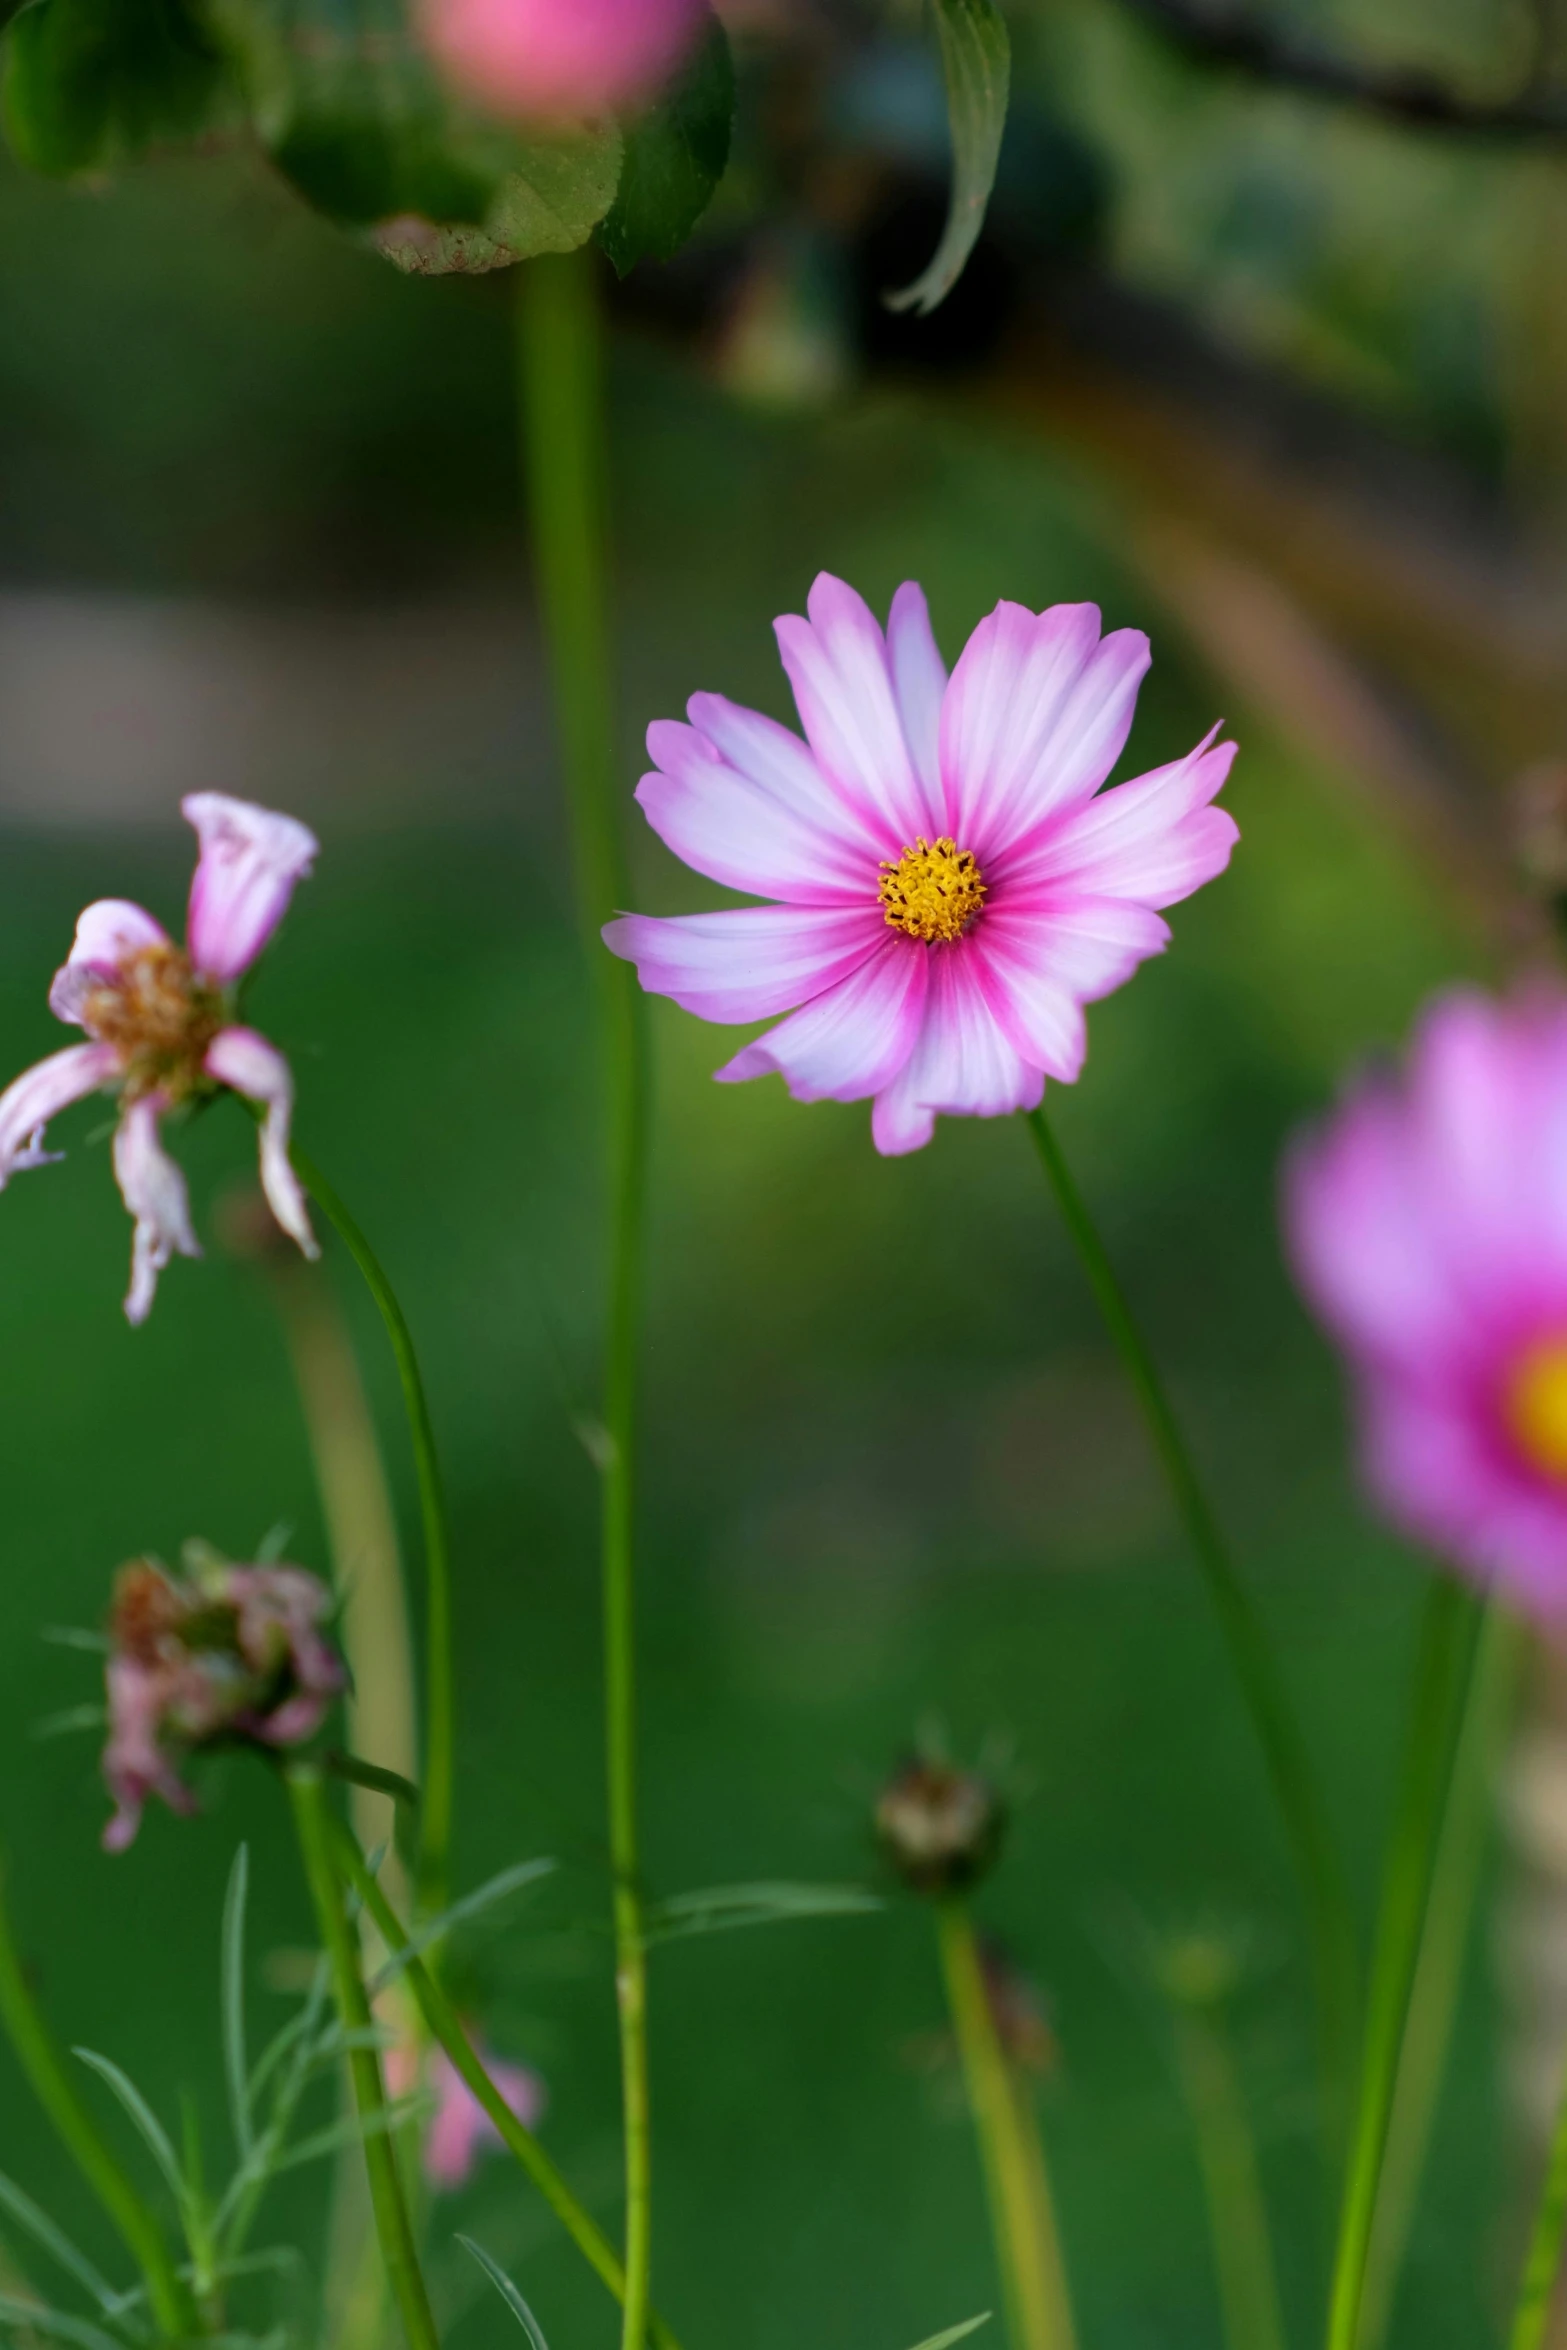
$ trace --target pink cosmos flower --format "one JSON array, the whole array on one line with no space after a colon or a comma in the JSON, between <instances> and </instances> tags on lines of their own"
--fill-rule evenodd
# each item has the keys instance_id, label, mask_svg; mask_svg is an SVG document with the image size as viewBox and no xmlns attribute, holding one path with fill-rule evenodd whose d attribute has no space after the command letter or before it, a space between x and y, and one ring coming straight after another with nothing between
<instances>
[{"instance_id":1,"label":"pink cosmos flower","mask_svg":"<svg viewBox=\"0 0 1567 2350\"><path fill-rule=\"evenodd\" d=\"M657 94L693 42L705 13L703 0L421 0L426 45L455 84L493 112L537 119L572 120L641 106Z\"/></svg>"},{"instance_id":2,"label":"pink cosmos flower","mask_svg":"<svg viewBox=\"0 0 1567 2350\"><path fill-rule=\"evenodd\" d=\"M121 1111L113 1149L114 1174L136 1226L126 1316L138 1325L150 1311L160 1273L174 1253L198 1256L184 1176L160 1144L160 1119L169 1110L227 1087L263 1108L259 1153L262 1184L276 1220L308 1257L318 1253L287 1147L294 1089L287 1062L261 1035L233 1019L234 990L269 940L319 848L314 836L296 820L213 792L184 799L181 810L197 831L200 853L189 899L186 947L177 947L150 913L127 901L98 900L81 914L68 961L55 976L48 1001L57 1018L85 1029L90 1041L57 1052L21 1075L0 1096L0 1189L14 1172L48 1163L42 1139L47 1121L71 1103L103 1088L117 1092Z\"/></svg>"},{"instance_id":3,"label":"pink cosmos flower","mask_svg":"<svg viewBox=\"0 0 1567 2350\"><path fill-rule=\"evenodd\" d=\"M436 2103L424 2144L423 2157L427 2180L438 2191L452 2191L465 2184L482 2149L503 2143L493 2123L441 2048L433 2048L426 2054L426 2080ZM510 2110L526 2128L534 2128L545 2110L548 2095L541 2077L530 2069L499 2061L480 2049L483 2065ZM407 2095L415 2085L420 2055L414 2044L402 2040L387 2054L386 2081L394 2096Z\"/></svg>"},{"instance_id":4,"label":"pink cosmos flower","mask_svg":"<svg viewBox=\"0 0 1567 2350\"><path fill-rule=\"evenodd\" d=\"M1227 776L1236 746L1207 738L1181 761L1100 794L1127 736L1150 648L1138 630L1102 635L1096 607L1060 604L1038 615L1005 601L975 630L948 681L918 585L897 590L885 635L857 592L824 573L811 590L808 619L781 617L775 628L806 738L712 693L692 697L688 723L655 722L647 738L655 766L636 794L655 831L693 869L773 903L669 919L621 916L603 934L614 952L636 963L642 985L710 1021L738 1023L791 1014L716 1073L725 1082L778 1071L797 1100L874 1098L872 1136L884 1155L922 1148L939 1113L988 1116L1039 1105L1046 1077L1075 1080L1087 1050L1083 1006L1120 986L1171 934L1158 913L1224 869L1238 834L1231 817L1210 805Z\"/></svg>"},{"instance_id":5,"label":"pink cosmos flower","mask_svg":"<svg viewBox=\"0 0 1567 2350\"><path fill-rule=\"evenodd\" d=\"M102 1768L116 1811L102 1837L107 1851L122 1851L136 1838L144 1805L154 1794L182 1816L198 1808L177 1767L185 1755L221 1741L244 1740L275 1748L300 1744L313 1737L347 1680L343 1662L320 1628L333 1612L333 1596L319 1578L291 1566L239 1565L204 1556L191 1574L176 1578L148 1559L123 1567L116 1580L106 1672L109 1730Z\"/></svg>"},{"instance_id":6,"label":"pink cosmos flower","mask_svg":"<svg viewBox=\"0 0 1567 2350\"><path fill-rule=\"evenodd\" d=\"M1501 1003L1467 990L1438 999L1420 1020L1403 1079L1381 1072L1358 1081L1326 1124L1298 1141L1285 1165L1284 1214L1290 1253L1307 1298L1347 1354L1357 1394L1364 1471L1375 1496L1401 1529L1542 1616L1567 1611L1567 996L1541 990Z\"/></svg>"}]
</instances>

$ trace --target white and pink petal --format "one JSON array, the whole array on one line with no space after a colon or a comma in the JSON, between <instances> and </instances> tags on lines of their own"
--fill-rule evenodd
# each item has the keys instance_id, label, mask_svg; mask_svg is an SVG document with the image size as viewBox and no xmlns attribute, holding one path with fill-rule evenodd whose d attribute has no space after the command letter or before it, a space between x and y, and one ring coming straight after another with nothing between
<instances>
[{"instance_id":1,"label":"white and pink petal","mask_svg":"<svg viewBox=\"0 0 1567 2350\"><path fill-rule=\"evenodd\" d=\"M873 1138L883 1155L900 1155L929 1141L936 1113L991 1117L1038 1106L1044 1090L1045 1071L1026 1060L1013 1044L997 1012L982 962L962 943L930 950L930 978L920 1034L900 1073L878 1096L873 1117Z\"/></svg>"},{"instance_id":2,"label":"white and pink petal","mask_svg":"<svg viewBox=\"0 0 1567 2350\"><path fill-rule=\"evenodd\" d=\"M181 803L184 815L197 831L200 851L188 908L187 945L197 975L222 986L237 980L261 952L284 915L297 882L308 874L319 847L314 835L298 820L222 794L207 792L187 796Z\"/></svg>"},{"instance_id":3,"label":"white and pink petal","mask_svg":"<svg viewBox=\"0 0 1567 2350\"><path fill-rule=\"evenodd\" d=\"M113 1046L90 1043L66 1047L25 1071L0 1096L0 1189L14 1172L46 1162L42 1135L49 1120L64 1108L110 1084L120 1073L120 1056Z\"/></svg>"},{"instance_id":4,"label":"white and pink petal","mask_svg":"<svg viewBox=\"0 0 1567 2350\"><path fill-rule=\"evenodd\" d=\"M1095 895L1129 899L1157 908L1177 903L1225 869L1240 833L1229 812L1210 805L1228 777L1236 747L1233 743L1213 744L1211 736L1184 759L1102 793L1019 842L997 875L1018 891L1063 883Z\"/></svg>"},{"instance_id":5,"label":"white and pink petal","mask_svg":"<svg viewBox=\"0 0 1567 2350\"><path fill-rule=\"evenodd\" d=\"M808 601L808 619L788 614L774 623L781 656L792 686L802 726L818 763L841 796L894 856L934 821L912 759L894 689L885 637L864 599L843 582L823 572L813 584Z\"/></svg>"},{"instance_id":6,"label":"white and pink petal","mask_svg":"<svg viewBox=\"0 0 1567 2350\"><path fill-rule=\"evenodd\" d=\"M648 749L657 766L639 782L636 797L651 825L672 852L693 869L738 890L792 904L870 903L875 897L876 860L867 847L826 829L806 811L744 777L697 727L666 720L649 727Z\"/></svg>"},{"instance_id":7,"label":"white and pink petal","mask_svg":"<svg viewBox=\"0 0 1567 2350\"><path fill-rule=\"evenodd\" d=\"M147 948L171 944L165 931L152 915L133 902L109 899L92 902L79 917L70 953L51 984L48 1006L58 1019L80 1025L81 1008L86 996L96 988L114 981L124 963Z\"/></svg>"},{"instance_id":8,"label":"white and pink petal","mask_svg":"<svg viewBox=\"0 0 1567 2350\"><path fill-rule=\"evenodd\" d=\"M194 1259L202 1253L191 1225L188 1192L183 1173L162 1147L158 1121L167 1104L160 1095L144 1095L124 1105L114 1139L114 1170L125 1206L135 1221L131 1282L125 1302L126 1317L135 1326L145 1321L154 1301L158 1279L175 1253Z\"/></svg>"},{"instance_id":9,"label":"white and pink petal","mask_svg":"<svg viewBox=\"0 0 1567 2350\"><path fill-rule=\"evenodd\" d=\"M612 952L635 964L644 990L666 996L701 1018L720 1023L742 1023L791 1011L855 972L886 939L886 926L879 908L800 908L783 905L736 909L672 918L623 915L605 926L603 937Z\"/></svg>"},{"instance_id":10,"label":"white and pink petal","mask_svg":"<svg viewBox=\"0 0 1567 2350\"><path fill-rule=\"evenodd\" d=\"M747 1047L716 1074L720 1081L734 1082L775 1072L783 1076L791 1096L800 1101L863 1099L887 1087L907 1059L920 1029L927 988L929 955L917 943L892 935L861 967Z\"/></svg>"},{"instance_id":11,"label":"white and pink petal","mask_svg":"<svg viewBox=\"0 0 1567 2350\"><path fill-rule=\"evenodd\" d=\"M208 1049L204 1063L207 1074L264 1109L258 1141L262 1190L279 1225L310 1259L320 1254L309 1220L304 1191L290 1161L289 1146L294 1090L287 1059L258 1032L238 1025L222 1029Z\"/></svg>"}]
</instances>

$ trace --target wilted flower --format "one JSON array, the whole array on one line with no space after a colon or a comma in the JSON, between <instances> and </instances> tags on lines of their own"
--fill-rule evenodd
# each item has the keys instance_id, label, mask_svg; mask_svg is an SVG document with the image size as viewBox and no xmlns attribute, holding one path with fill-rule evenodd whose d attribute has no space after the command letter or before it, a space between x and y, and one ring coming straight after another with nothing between
<instances>
[{"instance_id":1,"label":"wilted flower","mask_svg":"<svg viewBox=\"0 0 1567 2350\"><path fill-rule=\"evenodd\" d=\"M197 1551L190 1573L176 1577L151 1560L137 1560L119 1570L112 1604L106 1672L109 1732L103 1759L104 1777L117 1808L102 1838L108 1851L122 1851L135 1839L145 1801L156 1794L176 1813L188 1814L198 1807L179 1770L188 1753L226 1741L249 1740L273 1749L301 1744L313 1736L347 1681L342 1661L321 1628L334 1609L332 1594L316 1576L293 1566L236 1565Z\"/></svg>"},{"instance_id":2,"label":"wilted flower","mask_svg":"<svg viewBox=\"0 0 1567 2350\"><path fill-rule=\"evenodd\" d=\"M1438 999L1419 1023L1403 1081L1377 1073L1355 1085L1330 1121L1297 1144L1287 1164L1283 1203L1290 1248L1305 1293L1347 1354L1358 1394L1364 1467L1375 1496L1405 1531L1542 1615L1567 1610L1567 997L1542 989L1500 1003L1468 990Z\"/></svg>"},{"instance_id":3,"label":"wilted flower","mask_svg":"<svg viewBox=\"0 0 1567 2350\"><path fill-rule=\"evenodd\" d=\"M1170 938L1159 912L1223 870L1238 834L1231 817L1209 805L1226 778L1236 746L1207 739L1180 761L1096 797L1125 743L1150 649L1141 631L1101 632L1096 607L1060 604L1040 614L1003 602L974 632L948 682L919 587L907 582L894 597L885 636L858 593L824 573L809 595L809 620L787 615L775 627L807 740L714 694L692 697L688 724L656 722L647 739L655 766L636 794L656 832L696 871L775 903L664 920L624 916L604 931L612 950L636 963L643 986L710 1021L738 1023L793 1012L716 1073L726 1082L778 1071L797 1100L874 1098L873 1137L883 1154L908 1153L929 1141L937 1113L990 1116L1039 1105L1046 1077L1074 1080L1087 1050L1083 1005L1111 992Z\"/></svg>"},{"instance_id":4,"label":"wilted flower","mask_svg":"<svg viewBox=\"0 0 1567 2350\"><path fill-rule=\"evenodd\" d=\"M442 2049L429 2049L424 2064L426 2084L433 2096L435 2108L424 2140L423 2161L427 2180L438 2191L453 2191L465 2183L481 2150L502 2144L496 2127ZM547 2105L547 2091L541 2077L531 2069L497 2060L480 2048L484 2068L510 2110L526 2128L535 2128ZM416 2085L419 2077L419 2050L415 2043L401 2039L386 2059L387 2084L395 2096L407 2095Z\"/></svg>"},{"instance_id":5,"label":"wilted flower","mask_svg":"<svg viewBox=\"0 0 1567 2350\"><path fill-rule=\"evenodd\" d=\"M103 1088L117 1092L121 1108L113 1152L116 1179L136 1226L126 1316L139 1324L150 1311L159 1274L174 1253L199 1256L183 1174L161 1146L160 1121L164 1113L227 1087L262 1108L260 1177L274 1216L307 1255L317 1254L302 1191L288 1157L293 1088L287 1061L261 1035L234 1020L234 989L268 942L318 849L314 836L296 820L219 794L200 792L183 800L181 810L197 831L201 849L189 899L186 947L178 947L150 914L129 901L99 900L82 912L68 961L55 976L48 1000L58 1019L84 1028L91 1042L66 1048L29 1069L0 1095L0 1189L15 1171L47 1163L43 1142L45 1123L69 1104Z\"/></svg>"},{"instance_id":6,"label":"wilted flower","mask_svg":"<svg viewBox=\"0 0 1567 2350\"><path fill-rule=\"evenodd\" d=\"M993 1786L977 1773L963 1771L941 1760L918 1757L902 1765L882 1790L875 1807L875 1826L879 1840L899 1874L914 1891L938 1896L964 1889L987 1871L996 1857L1005 1823L1005 1810Z\"/></svg>"},{"instance_id":7,"label":"wilted flower","mask_svg":"<svg viewBox=\"0 0 1567 2350\"><path fill-rule=\"evenodd\" d=\"M528 118L570 120L636 107L650 100L670 77L694 39L704 14L703 0L519 0L422 0L422 21L427 47L455 84L491 111Z\"/></svg>"}]
</instances>

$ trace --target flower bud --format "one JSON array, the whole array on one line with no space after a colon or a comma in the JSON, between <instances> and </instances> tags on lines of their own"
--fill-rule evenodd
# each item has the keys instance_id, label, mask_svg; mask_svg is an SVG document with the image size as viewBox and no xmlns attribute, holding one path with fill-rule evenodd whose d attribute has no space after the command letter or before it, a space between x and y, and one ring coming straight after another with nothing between
<instances>
[{"instance_id":1,"label":"flower bud","mask_svg":"<svg viewBox=\"0 0 1567 2350\"><path fill-rule=\"evenodd\" d=\"M883 1789L875 1807L875 1824L880 1843L905 1883L916 1892L937 1897L964 1889L984 1875L995 1860L1005 1824L1005 1810L994 1788L981 1776L933 1759L915 1758L902 1766Z\"/></svg>"},{"instance_id":2,"label":"flower bud","mask_svg":"<svg viewBox=\"0 0 1567 2350\"><path fill-rule=\"evenodd\" d=\"M273 1749L302 1744L314 1735L347 1678L341 1659L321 1628L335 1606L330 1591L315 1575L291 1566L233 1564L192 1545L185 1574L176 1577L150 1558L132 1562L119 1570L111 1608L106 1676L109 1735L103 1757L104 1777L117 1809L103 1836L106 1850L123 1851L135 1838L146 1799L156 1794L176 1813L188 1814L198 1807L179 1770L188 1754L222 1743L247 1742Z\"/></svg>"},{"instance_id":3,"label":"flower bud","mask_svg":"<svg viewBox=\"0 0 1567 2350\"><path fill-rule=\"evenodd\" d=\"M566 122L643 105L656 96L693 42L703 17L702 0L421 0L425 42L437 63L467 96L494 113L537 120Z\"/></svg>"}]
</instances>

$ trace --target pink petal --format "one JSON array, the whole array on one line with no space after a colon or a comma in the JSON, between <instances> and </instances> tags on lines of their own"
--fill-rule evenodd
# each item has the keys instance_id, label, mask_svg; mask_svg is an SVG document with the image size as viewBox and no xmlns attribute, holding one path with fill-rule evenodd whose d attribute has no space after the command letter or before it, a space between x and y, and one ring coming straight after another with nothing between
<instances>
[{"instance_id":1,"label":"pink petal","mask_svg":"<svg viewBox=\"0 0 1567 2350\"><path fill-rule=\"evenodd\" d=\"M864 599L844 583L823 572L814 583L808 601L809 620L788 614L774 623L780 650L807 738L819 764L848 804L866 814L892 857L922 831L928 835L936 821L914 768L893 687L886 642Z\"/></svg>"},{"instance_id":2,"label":"pink petal","mask_svg":"<svg viewBox=\"0 0 1567 2350\"><path fill-rule=\"evenodd\" d=\"M162 1148L158 1120L166 1105L161 1096L150 1095L125 1104L115 1135L113 1150L114 1169L124 1203L135 1221L131 1285L125 1301L126 1316L134 1326L144 1322L151 1309L159 1275L176 1252L193 1259L201 1253L191 1226L187 1187L181 1170Z\"/></svg>"},{"instance_id":3,"label":"pink petal","mask_svg":"<svg viewBox=\"0 0 1567 2350\"><path fill-rule=\"evenodd\" d=\"M319 846L313 834L295 819L210 791L185 797L181 810L197 831L201 848L188 909L187 942L193 965L200 976L222 985L237 979L260 954L284 914L296 883L308 873Z\"/></svg>"},{"instance_id":4,"label":"pink petal","mask_svg":"<svg viewBox=\"0 0 1567 2350\"><path fill-rule=\"evenodd\" d=\"M986 971L989 999L1010 1041L1025 1060L1061 1082L1076 1080L1087 1048L1082 1007L1121 986L1141 960L1164 949L1170 934L1166 923L1150 909L1109 898L1063 895L1060 903L989 906L966 943Z\"/></svg>"},{"instance_id":5,"label":"pink petal","mask_svg":"<svg viewBox=\"0 0 1567 2350\"><path fill-rule=\"evenodd\" d=\"M1123 630L1099 640L1100 612L1093 605L1058 605L1038 615L1005 601L976 628L956 666L944 700L941 722L941 767L954 835L987 869L1011 844L1051 812L1080 804L1102 785L1124 745L1149 659L1148 639L1139 631Z\"/></svg>"},{"instance_id":6,"label":"pink petal","mask_svg":"<svg viewBox=\"0 0 1567 2350\"><path fill-rule=\"evenodd\" d=\"M161 925L146 911L132 902L112 900L94 901L79 917L69 957L53 979L48 1006L63 1021L79 1024L81 1002L93 988L113 979L122 964L140 949L171 943Z\"/></svg>"},{"instance_id":7,"label":"pink petal","mask_svg":"<svg viewBox=\"0 0 1567 2350\"><path fill-rule=\"evenodd\" d=\"M696 693L686 705L689 721L717 753L749 782L834 839L868 853L873 862L885 851L885 834L872 812L849 804L836 789L797 734L770 718L713 693Z\"/></svg>"},{"instance_id":8,"label":"pink petal","mask_svg":"<svg viewBox=\"0 0 1567 2350\"><path fill-rule=\"evenodd\" d=\"M465 2182L482 2145L502 2143L494 2124L443 2051L436 2050L429 2059L430 2085L436 2095L436 2109L424 2146L424 2168L431 2185L442 2191L453 2191ZM546 2102L545 2084L529 2069L498 2061L484 2053L484 2067L505 2103L525 2128L533 2128L542 2116Z\"/></svg>"},{"instance_id":9,"label":"pink petal","mask_svg":"<svg viewBox=\"0 0 1567 2350\"><path fill-rule=\"evenodd\" d=\"M739 1023L787 1012L853 973L885 939L886 927L880 908L800 909L788 906L762 906L665 919L626 915L607 924L602 935L611 951L636 964L643 989L669 997L697 1016L716 1022Z\"/></svg>"},{"instance_id":10,"label":"pink petal","mask_svg":"<svg viewBox=\"0 0 1567 2350\"><path fill-rule=\"evenodd\" d=\"M83 1043L62 1049L24 1072L0 1096L0 1189L17 1170L43 1163L42 1132L49 1119L65 1107L112 1081L120 1072L120 1057L114 1046Z\"/></svg>"},{"instance_id":11,"label":"pink petal","mask_svg":"<svg viewBox=\"0 0 1567 2350\"><path fill-rule=\"evenodd\" d=\"M1494 1585L1538 1617L1560 1620L1567 1611L1567 1493L1521 1471L1495 1447L1467 1397L1443 1385L1373 1376L1363 1391L1362 1461L1368 1485L1392 1521L1408 1535L1486 1587Z\"/></svg>"},{"instance_id":12,"label":"pink petal","mask_svg":"<svg viewBox=\"0 0 1567 2350\"><path fill-rule=\"evenodd\" d=\"M287 1061L266 1039L250 1028L235 1026L222 1029L209 1047L203 1064L210 1077L266 1108L259 1139L261 1183L275 1219L309 1259L319 1256L303 1192L288 1155L294 1085Z\"/></svg>"},{"instance_id":13,"label":"pink petal","mask_svg":"<svg viewBox=\"0 0 1567 2350\"><path fill-rule=\"evenodd\" d=\"M982 960L963 942L932 949L929 989L921 1032L906 1063L891 1085L878 1095L873 1116L873 1140L883 1155L898 1155L923 1146L931 1137L935 1113L994 1116L1038 1105L1044 1091L1044 1071L1027 1063L1014 1047L996 1013Z\"/></svg>"},{"instance_id":14,"label":"pink petal","mask_svg":"<svg viewBox=\"0 0 1567 2350\"><path fill-rule=\"evenodd\" d=\"M1240 834L1230 815L1209 805L1228 777L1236 745L1203 743L1181 761L1100 794L1053 824L1048 822L1004 864L1007 883L1019 889L1064 881L1093 894L1133 900L1157 908L1178 902L1224 869Z\"/></svg>"},{"instance_id":15,"label":"pink petal","mask_svg":"<svg viewBox=\"0 0 1567 2350\"><path fill-rule=\"evenodd\" d=\"M741 775L697 727L662 720L648 729L648 748L658 770L643 777L635 794L655 832L685 864L731 887L791 904L874 903L878 862L872 849L823 828L812 816Z\"/></svg>"},{"instance_id":16,"label":"pink petal","mask_svg":"<svg viewBox=\"0 0 1567 2350\"><path fill-rule=\"evenodd\" d=\"M747 1047L716 1073L720 1081L737 1081L776 1071L784 1077L790 1094L799 1101L861 1099L887 1086L909 1055L920 1026L927 989L929 951L914 942L891 936L859 969Z\"/></svg>"},{"instance_id":17,"label":"pink petal","mask_svg":"<svg viewBox=\"0 0 1567 2350\"><path fill-rule=\"evenodd\" d=\"M926 599L918 583L904 582L893 597L887 628L887 646L894 691L906 740L923 795L930 836L948 833L949 823L940 773L939 736L941 711L948 676L933 634Z\"/></svg>"}]
</instances>

